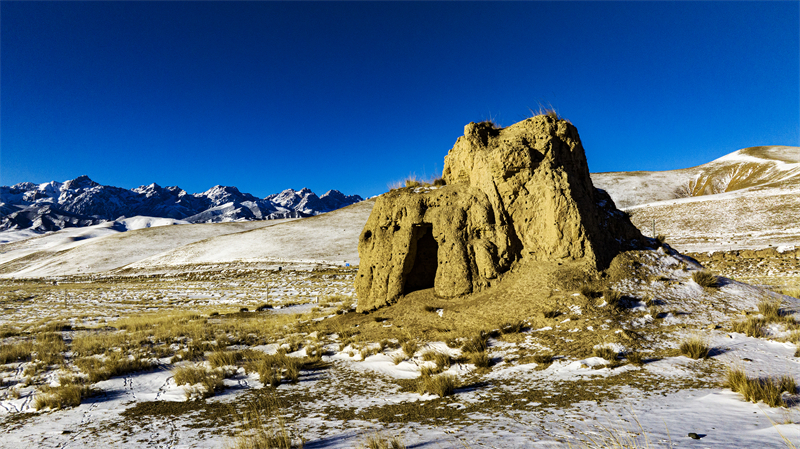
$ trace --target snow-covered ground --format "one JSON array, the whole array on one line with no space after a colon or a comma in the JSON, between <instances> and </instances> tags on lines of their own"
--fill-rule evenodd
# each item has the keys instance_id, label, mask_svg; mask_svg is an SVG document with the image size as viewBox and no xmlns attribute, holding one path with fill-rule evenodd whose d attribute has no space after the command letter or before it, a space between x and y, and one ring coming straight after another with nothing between
<instances>
[{"instance_id":1,"label":"snow-covered ground","mask_svg":"<svg viewBox=\"0 0 800 449\"><path fill-rule=\"evenodd\" d=\"M424 335L412 335L422 343L412 358L390 343L382 351L376 342L349 340L342 334L298 333L305 342L317 338L326 351L321 366L302 370L297 384L282 383L274 392L260 382L258 374L229 366L224 389L205 401L187 401L184 387L175 384L175 367L209 362L174 362L169 356L157 358L151 370L116 376L92 385L100 394L84 399L80 406L58 410L33 410L39 384L26 385L24 373L34 362L14 362L4 365L0 393L0 427L4 435L0 447L55 447L209 448L233 445L238 426L233 410L240 410L247 404L275 397L284 404L279 412L294 436L305 440L305 447L351 448L373 435L400 435L407 447L585 447L603 437L638 438L640 448L648 437L651 447L785 447L783 436L796 445L800 440L800 417L794 406L779 409L747 402L721 385L728 366L741 366L751 376L779 375L800 376L796 345L781 325L771 324L766 337L756 338L729 331L730 322L756 313L758 301L779 296L757 287L726 280L718 291L706 291L691 280L696 264L663 250L645 253L640 260L654 275L620 281L613 288L630 298L656 298L655 305L648 307L642 302L629 304L619 325L644 336L643 355L654 358L640 367L629 364L613 367L599 356L577 357L545 342L590 337L608 325L592 322L577 302L548 326L530 326L519 333L490 337L488 353L495 365L482 372L443 341L427 341ZM263 317L264 322L297 313L297 322L320 323L336 318L337 303L325 305L325 298L353 299L353 270L283 271L232 270L219 274L218 279L197 279L193 273L147 280L110 278L93 281L66 278L57 286L4 280L2 328L30 328L68 316L73 330L63 331L67 341L89 332L112 332L116 321L143 313L193 312L210 327L223 322L210 312L225 314L248 308L243 317ZM455 362L443 373L456 376L462 386L445 398L404 388L420 375L421 368L435 366L422 355L431 350L449 355ZM692 360L674 351L680 340L701 334L713 352L708 360ZM292 338L289 331L269 342L249 347L271 354ZM539 364L524 355L549 350L555 355L552 364ZM55 384L62 370L45 370L41 382ZM629 351L632 346L623 339L607 343L618 351ZM799 300L780 296L787 309L798 310ZM253 313L258 304L272 303L273 311ZM371 346L375 353L362 358L360 349ZM305 357L306 345L288 356ZM248 344L238 343L227 350L246 349ZM578 301L579 293L562 292ZM791 405L800 397L785 396ZM23 338L11 336L3 344Z\"/></svg>"},{"instance_id":2,"label":"snow-covered ground","mask_svg":"<svg viewBox=\"0 0 800 449\"><path fill-rule=\"evenodd\" d=\"M99 273L124 268L127 273L148 272L159 272L191 265L204 265L235 262L258 263L268 266L358 265L357 243L359 235L374 205L374 200L368 200L328 213L303 219L285 219L261 221L163 226L174 224L175 220L135 217L83 228L71 228L0 245L0 277L12 278L72 275ZM7 240L25 236L17 231L8 231Z\"/></svg>"}]
</instances>

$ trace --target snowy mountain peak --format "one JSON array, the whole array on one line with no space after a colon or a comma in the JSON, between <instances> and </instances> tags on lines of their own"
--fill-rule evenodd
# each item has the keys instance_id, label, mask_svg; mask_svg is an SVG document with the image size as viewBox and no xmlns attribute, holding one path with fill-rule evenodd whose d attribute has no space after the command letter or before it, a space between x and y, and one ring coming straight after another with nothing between
<instances>
[{"instance_id":1,"label":"snowy mountain peak","mask_svg":"<svg viewBox=\"0 0 800 449\"><path fill-rule=\"evenodd\" d=\"M101 185L91 180L87 175L83 175L71 180L69 180L64 183L61 190L70 190L87 189L95 187Z\"/></svg>"},{"instance_id":2,"label":"snowy mountain peak","mask_svg":"<svg viewBox=\"0 0 800 449\"><path fill-rule=\"evenodd\" d=\"M289 189L260 199L233 186L217 185L202 193L190 194L176 186L164 188L154 183L129 190L117 187L100 185L85 175L62 183L54 181L41 184L23 182L10 187L0 185L0 231L14 229L30 229L40 232L57 230L67 227L87 226L115 220L121 217L143 216L173 219L194 223L304 217L331 211L361 201L361 196L333 195L329 192L321 198L307 188L296 191Z\"/></svg>"}]
</instances>

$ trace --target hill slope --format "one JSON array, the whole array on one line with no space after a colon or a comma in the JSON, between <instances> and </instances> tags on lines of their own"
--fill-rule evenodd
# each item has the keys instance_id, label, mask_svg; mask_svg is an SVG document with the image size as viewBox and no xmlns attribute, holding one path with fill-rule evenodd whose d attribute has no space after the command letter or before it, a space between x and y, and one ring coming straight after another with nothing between
<instances>
[{"instance_id":1,"label":"hill slope","mask_svg":"<svg viewBox=\"0 0 800 449\"><path fill-rule=\"evenodd\" d=\"M195 264L206 264L236 262L324 263L357 265L359 260L357 248L358 237L376 201L371 199L328 213L254 230L210 238L177 248L171 251L142 260L126 267L127 271L150 271L165 267L171 267Z\"/></svg>"},{"instance_id":2,"label":"hill slope","mask_svg":"<svg viewBox=\"0 0 800 449\"><path fill-rule=\"evenodd\" d=\"M203 224L184 224L177 226L142 227L124 232L115 228L121 220L83 228L72 228L0 246L0 277L32 277L98 273L117 268L175 248L214 236L241 232L282 223L289 219L245 222ZM134 217L122 221L165 220L146 217Z\"/></svg>"},{"instance_id":3,"label":"hill slope","mask_svg":"<svg viewBox=\"0 0 800 449\"><path fill-rule=\"evenodd\" d=\"M683 252L692 252L800 245L800 147L771 146L742 149L700 166L679 170L656 172L625 172L597 173L592 175L593 183L608 192L617 204L629 212L634 223L647 234L651 234L654 219L657 234L665 234L672 245Z\"/></svg>"}]
</instances>

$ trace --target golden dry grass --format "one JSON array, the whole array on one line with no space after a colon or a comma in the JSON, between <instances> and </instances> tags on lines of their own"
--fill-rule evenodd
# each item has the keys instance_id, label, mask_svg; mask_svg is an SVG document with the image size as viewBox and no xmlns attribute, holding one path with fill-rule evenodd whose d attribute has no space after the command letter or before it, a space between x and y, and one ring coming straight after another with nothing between
<instances>
[{"instance_id":1,"label":"golden dry grass","mask_svg":"<svg viewBox=\"0 0 800 449\"><path fill-rule=\"evenodd\" d=\"M726 386L735 392L741 393L745 400L755 403L762 401L766 404L773 407L785 406L786 404L782 396L783 391L791 394L795 394L797 389L796 382L791 376L750 378L746 374L743 369L731 367L728 371L726 378Z\"/></svg>"},{"instance_id":2,"label":"golden dry grass","mask_svg":"<svg viewBox=\"0 0 800 449\"><path fill-rule=\"evenodd\" d=\"M61 377L59 380L59 385L54 387L47 385L41 387L38 394L34 397L33 408L37 410L45 408L58 409L80 405L82 399L92 394L92 390L77 379L72 377Z\"/></svg>"},{"instance_id":3,"label":"golden dry grass","mask_svg":"<svg viewBox=\"0 0 800 449\"><path fill-rule=\"evenodd\" d=\"M425 393L435 394L441 397L448 396L453 394L458 383L455 376L448 374L435 375L437 376L427 375L421 375L418 381L418 391L420 394Z\"/></svg>"},{"instance_id":4,"label":"golden dry grass","mask_svg":"<svg viewBox=\"0 0 800 449\"><path fill-rule=\"evenodd\" d=\"M704 359L708 357L710 349L706 340L699 336L695 335L682 342L679 347L682 354L693 359Z\"/></svg>"},{"instance_id":5,"label":"golden dry grass","mask_svg":"<svg viewBox=\"0 0 800 449\"><path fill-rule=\"evenodd\" d=\"M744 320L734 321L731 325L732 331L742 333L750 337L763 337L765 333L764 327L767 321L759 317L750 317Z\"/></svg>"}]
</instances>

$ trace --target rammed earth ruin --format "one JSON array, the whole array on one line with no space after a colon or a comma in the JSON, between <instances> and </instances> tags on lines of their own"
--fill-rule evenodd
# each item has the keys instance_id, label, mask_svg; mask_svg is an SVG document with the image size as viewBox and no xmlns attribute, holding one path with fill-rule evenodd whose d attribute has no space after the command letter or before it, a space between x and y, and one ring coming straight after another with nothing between
<instances>
[{"instance_id":1,"label":"rammed earth ruin","mask_svg":"<svg viewBox=\"0 0 800 449\"><path fill-rule=\"evenodd\" d=\"M588 271L604 270L618 252L642 246L643 237L605 192L592 186L584 150L576 128L569 121L541 114L505 128L498 128L488 122L468 124L446 157L442 178L447 185L396 189L379 197L359 239L360 266L355 283L359 311L367 311L391 304L412 291L432 288L437 297L454 298L480 291L502 282L505 274L523 261L532 260L556 264L567 260L584 262Z\"/></svg>"}]
</instances>

